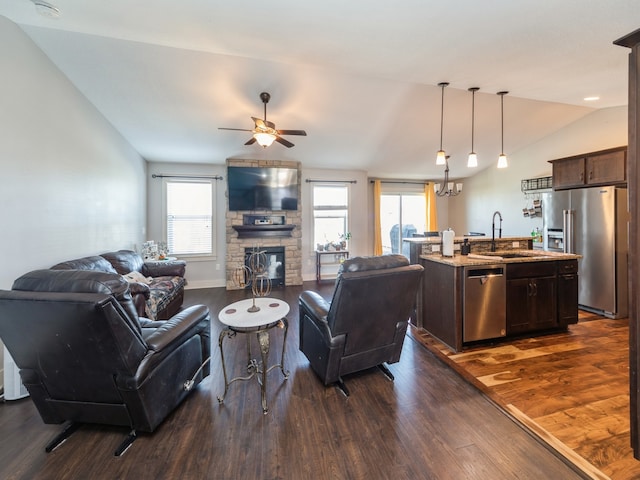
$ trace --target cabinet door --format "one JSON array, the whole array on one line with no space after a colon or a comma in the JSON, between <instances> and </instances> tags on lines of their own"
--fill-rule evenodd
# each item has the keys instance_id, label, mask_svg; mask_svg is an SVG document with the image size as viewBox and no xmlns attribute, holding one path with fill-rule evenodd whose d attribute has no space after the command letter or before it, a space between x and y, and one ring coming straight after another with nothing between
<instances>
[{"instance_id":1,"label":"cabinet door","mask_svg":"<svg viewBox=\"0 0 640 480\"><path fill-rule=\"evenodd\" d=\"M506 319L507 323L506 327L507 331L507 335L513 335L529 331L530 327L530 307L529 303L531 287L529 278L520 278L507 281L507 306Z\"/></svg>"},{"instance_id":2,"label":"cabinet door","mask_svg":"<svg viewBox=\"0 0 640 480\"><path fill-rule=\"evenodd\" d=\"M557 327L556 276L548 277L523 278L507 280L507 334L511 335Z\"/></svg>"},{"instance_id":3,"label":"cabinet door","mask_svg":"<svg viewBox=\"0 0 640 480\"><path fill-rule=\"evenodd\" d=\"M577 187L585 185L585 157L579 157L577 158L570 158L552 161L553 189L563 189Z\"/></svg>"},{"instance_id":4,"label":"cabinet door","mask_svg":"<svg viewBox=\"0 0 640 480\"><path fill-rule=\"evenodd\" d=\"M558 325L557 319L556 298L556 276L551 277L542 277L530 279L530 311L531 315L530 322L530 330L539 330L553 328Z\"/></svg>"},{"instance_id":5,"label":"cabinet door","mask_svg":"<svg viewBox=\"0 0 640 480\"><path fill-rule=\"evenodd\" d=\"M598 154L589 155L586 160L586 183L589 185L604 185L626 183L626 149L610 152L605 152Z\"/></svg>"},{"instance_id":6,"label":"cabinet door","mask_svg":"<svg viewBox=\"0 0 640 480\"><path fill-rule=\"evenodd\" d=\"M558 324L562 326L570 324L574 324L578 322L578 276L575 274L558 275Z\"/></svg>"}]
</instances>

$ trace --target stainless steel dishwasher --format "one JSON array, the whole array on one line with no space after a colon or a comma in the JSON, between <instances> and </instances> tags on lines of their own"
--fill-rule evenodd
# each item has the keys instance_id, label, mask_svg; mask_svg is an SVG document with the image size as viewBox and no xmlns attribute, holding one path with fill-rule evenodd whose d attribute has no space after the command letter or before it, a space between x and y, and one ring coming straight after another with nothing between
<instances>
[{"instance_id":1,"label":"stainless steel dishwasher","mask_svg":"<svg viewBox=\"0 0 640 480\"><path fill-rule=\"evenodd\" d=\"M463 334L463 342L467 342L502 337L506 336L506 285L505 264L493 264L464 268Z\"/></svg>"}]
</instances>

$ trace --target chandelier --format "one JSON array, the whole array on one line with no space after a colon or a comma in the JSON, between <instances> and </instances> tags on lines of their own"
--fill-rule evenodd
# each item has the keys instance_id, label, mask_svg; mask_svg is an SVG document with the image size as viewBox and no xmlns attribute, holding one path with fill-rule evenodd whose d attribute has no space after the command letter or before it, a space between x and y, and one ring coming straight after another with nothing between
<instances>
[{"instance_id":1,"label":"chandelier","mask_svg":"<svg viewBox=\"0 0 640 480\"><path fill-rule=\"evenodd\" d=\"M459 195L462 191L463 183L455 183L449 180L449 167L448 162L449 156L445 156L445 167L444 178L443 183L438 183L434 184L434 187L436 195L441 197L446 196L455 196Z\"/></svg>"}]
</instances>

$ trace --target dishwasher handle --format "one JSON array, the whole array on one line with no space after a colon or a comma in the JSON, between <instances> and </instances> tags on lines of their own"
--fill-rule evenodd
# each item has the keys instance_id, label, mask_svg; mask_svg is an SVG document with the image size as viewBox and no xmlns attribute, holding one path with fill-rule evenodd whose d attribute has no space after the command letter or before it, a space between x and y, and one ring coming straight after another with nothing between
<instances>
[{"instance_id":1,"label":"dishwasher handle","mask_svg":"<svg viewBox=\"0 0 640 480\"><path fill-rule=\"evenodd\" d=\"M486 279L490 277L499 277L504 275L504 267L499 267L497 268L489 268L469 269L467 272L467 278L472 279L478 278L481 279Z\"/></svg>"}]
</instances>

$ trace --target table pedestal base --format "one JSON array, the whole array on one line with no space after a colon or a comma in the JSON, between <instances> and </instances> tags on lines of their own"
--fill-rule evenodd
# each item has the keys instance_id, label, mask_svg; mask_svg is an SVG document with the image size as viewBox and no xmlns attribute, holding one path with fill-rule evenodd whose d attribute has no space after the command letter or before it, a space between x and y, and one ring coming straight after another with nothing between
<instances>
[{"instance_id":1,"label":"table pedestal base","mask_svg":"<svg viewBox=\"0 0 640 480\"><path fill-rule=\"evenodd\" d=\"M263 413L267 415L268 411L266 396L266 375L272 370L276 368L280 368L285 380L288 379L290 372L284 369L284 363L285 349L288 330L288 321L284 318L276 322L262 327L241 329L239 328L228 327L222 330L219 337L219 347L221 356L225 386L224 393L216 398L222 405L230 384L240 380L245 381L256 377L261 389L261 400ZM260 361L252 357L250 337L247 335L248 362L247 367L248 376L241 376L235 377L229 380L227 375L223 349L223 340L227 337L232 337L239 333L249 334L256 333L261 355ZM269 330L276 326L284 329L284 335L280 363L267 368L267 363L270 346L270 339Z\"/></svg>"}]
</instances>

